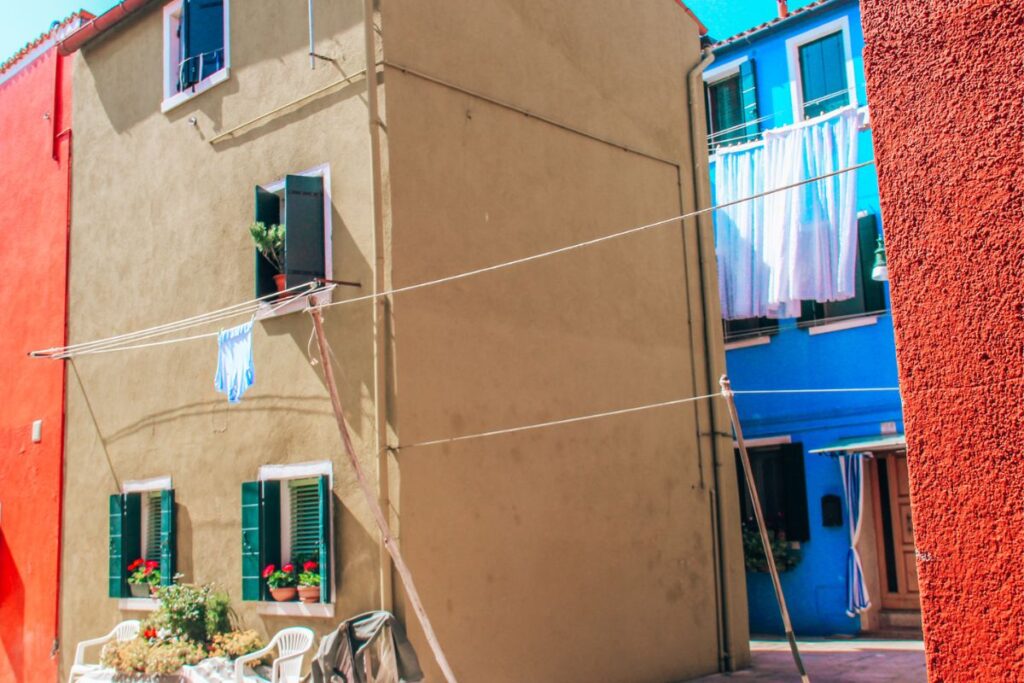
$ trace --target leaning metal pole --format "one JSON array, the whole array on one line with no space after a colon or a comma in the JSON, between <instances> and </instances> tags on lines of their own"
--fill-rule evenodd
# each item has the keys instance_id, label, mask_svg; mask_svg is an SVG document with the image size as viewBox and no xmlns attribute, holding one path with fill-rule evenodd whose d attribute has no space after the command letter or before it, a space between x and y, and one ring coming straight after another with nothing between
<instances>
[{"instance_id":1,"label":"leaning metal pole","mask_svg":"<svg viewBox=\"0 0 1024 683\"><path fill-rule=\"evenodd\" d=\"M347 425L335 380L329 351L323 328L322 315L318 306L311 298L310 303L321 363L333 410L346 453L363 494L382 536L384 545L391 556L405 588L410 603L419 620L435 658L445 678L448 683L457 683L425 610L409 569L405 562L392 534L390 527L378 502L377 496L369 484L360 465Z\"/></svg>"},{"instance_id":2,"label":"leaning metal pole","mask_svg":"<svg viewBox=\"0 0 1024 683\"><path fill-rule=\"evenodd\" d=\"M810 680L804 668L787 608L772 550L748 454L734 400L734 396L728 376L723 374L720 379L721 393L727 404L737 443L748 491L751 499L766 559L771 576L785 631L796 666L803 683L809 683Z\"/></svg>"}]
</instances>

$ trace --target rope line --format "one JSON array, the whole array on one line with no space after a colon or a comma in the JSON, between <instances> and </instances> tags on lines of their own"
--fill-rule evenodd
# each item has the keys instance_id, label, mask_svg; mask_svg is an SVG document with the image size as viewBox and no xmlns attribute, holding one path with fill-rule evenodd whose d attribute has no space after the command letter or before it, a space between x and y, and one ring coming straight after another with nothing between
<instances>
[{"instance_id":1,"label":"rope line","mask_svg":"<svg viewBox=\"0 0 1024 683\"><path fill-rule=\"evenodd\" d=\"M321 305L322 309L333 306L349 305L443 284L573 251L691 218L759 199L772 194L789 190L867 167L876 162L872 159L852 166L760 192L753 195L612 233L588 240L519 258L427 281L381 291ZM257 307L260 302L280 294L276 292L251 301L179 321L126 334L63 347L57 347L30 352L29 356L59 359L68 358L99 347L107 350L121 349L122 344L186 329L253 311L241 307ZM167 341L167 343L197 339L213 335L196 335ZM145 348L150 345L133 345L122 348ZM298 287L308 287L310 283L306 283Z\"/></svg>"}]
</instances>

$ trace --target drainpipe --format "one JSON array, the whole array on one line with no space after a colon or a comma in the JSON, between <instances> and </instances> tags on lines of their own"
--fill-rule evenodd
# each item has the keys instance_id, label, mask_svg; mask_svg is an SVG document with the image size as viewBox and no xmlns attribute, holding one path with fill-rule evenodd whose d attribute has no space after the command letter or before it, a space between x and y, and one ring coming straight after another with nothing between
<instances>
[{"instance_id":1,"label":"drainpipe","mask_svg":"<svg viewBox=\"0 0 1024 683\"><path fill-rule=\"evenodd\" d=\"M727 671L734 669L730 650L729 606L731 598L722 541L724 503L720 494L721 449L716 446L719 436L716 401L708 401L711 449L713 459L711 496L716 574L719 589L717 598L720 662L720 670ZM701 124L705 120L703 71L715 60L710 46L702 49L702 60L688 73L688 87L693 188L697 209L710 206L710 181L706 147L705 127ZM704 324L702 331L706 359L705 368L705 386L713 388L717 371L712 365L712 348L709 330L713 322L708 317L708 291L705 265L706 253L704 236L713 232L712 215L705 213L697 217L698 270L701 284L701 304Z\"/></svg>"}]
</instances>

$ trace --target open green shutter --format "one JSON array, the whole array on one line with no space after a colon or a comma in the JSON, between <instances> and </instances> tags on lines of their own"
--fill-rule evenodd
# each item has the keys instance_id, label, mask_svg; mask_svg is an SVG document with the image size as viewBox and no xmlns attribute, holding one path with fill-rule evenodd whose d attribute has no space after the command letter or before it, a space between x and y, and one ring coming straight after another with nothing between
<instances>
[{"instance_id":1,"label":"open green shutter","mask_svg":"<svg viewBox=\"0 0 1024 683\"><path fill-rule=\"evenodd\" d=\"M321 475L318 482L319 514L319 562L321 581L320 602L325 603L331 603L331 488L329 475Z\"/></svg>"},{"instance_id":2,"label":"open green shutter","mask_svg":"<svg viewBox=\"0 0 1024 683\"><path fill-rule=\"evenodd\" d=\"M879 233L875 214L867 213L858 218L859 257L859 275L863 291L864 311L869 312L885 310L885 303L884 284L871 278L874 265L874 254Z\"/></svg>"},{"instance_id":3,"label":"open green shutter","mask_svg":"<svg viewBox=\"0 0 1024 683\"><path fill-rule=\"evenodd\" d=\"M286 230L285 239L285 266L288 288L294 287L318 278L325 278L324 211L323 177L287 175L285 179L285 198L284 205Z\"/></svg>"},{"instance_id":4,"label":"open green shutter","mask_svg":"<svg viewBox=\"0 0 1024 683\"><path fill-rule=\"evenodd\" d=\"M242 565L242 599L248 601L261 600L263 582L262 577L261 528L260 481L244 482L241 486Z\"/></svg>"},{"instance_id":5,"label":"open green shutter","mask_svg":"<svg viewBox=\"0 0 1024 683\"><path fill-rule=\"evenodd\" d=\"M755 139L761 129L758 112L756 80L753 59L749 59L739 65L740 85L740 95L742 110L742 119L746 125L744 131L744 141L750 141Z\"/></svg>"},{"instance_id":6,"label":"open green shutter","mask_svg":"<svg viewBox=\"0 0 1024 683\"><path fill-rule=\"evenodd\" d=\"M126 566L128 562L124 557L122 545L123 519L123 497L119 494L109 496L109 570L108 593L109 597L120 598L125 594L126 578Z\"/></svg>"},{"instance_id":7,"label":"open green shutter","mask_svg":"<svg viewBox=\"0 0 1024 683\"><path fill-rule=\"evenodd\" d=\"M182 16L180 29L183 63L180 74L180 86L183 90L224 67L224 47L223 0L184 0L182 7Z\"/></svg>"},{"instance_id":8,"label":"open green shutter","mask_svg":"<svg viewBox=\"0 0 1024 683\"><path fill-rule=\"evenodd\" d=\"M261 569L270 563L280 566L282 562L281 543L281 513L280 504L281 498L280 481L269 480L261 482L262 486L261 494L261 527L262 531L261 544L262 551L261 560ZM262 581L263 600L270 600L269 587Z\"/></svg>"},{"instance_id":9,"label":"open green shutter","mask_svg":"<svg viewBox=\"0 0 1024 683\"><path fill-rule=\"evenodd\" d=\"M259 186L255 186L255 197L254 220L258 222L262 222L268 226L280 223L280 198L277 194L270 192ZM273 277L278 271L270 261L258 251L254 249L255 257L254 278L256 299L272 293L277 289Z\"/></svg>"},{"instance_id":10,"label":"open green shutter","mask_svg":"<svg viewBox=\"0 0 1024 683\"><path fill-rule=\"evenodd\" d=\"M161 585L168 586L173 584L174 576L176 569L176 540L175 517L175 502L173 489L167 489L160 492L160 559Z\"/></svg>"},{"instance_id":11,"label":"open green shutter","mask_svg":"<svg viewBox=\"0 0 1024 683\"><path fill-rule=\"evenodd\" d=\"M806 483L804 467L803 448L801 443L784 444L780 447L781 471L784 484L783 488L785 497L782 506L784 513L784 523L787 540L803 542L810 540Z\"/></svg>"}]
</instances>

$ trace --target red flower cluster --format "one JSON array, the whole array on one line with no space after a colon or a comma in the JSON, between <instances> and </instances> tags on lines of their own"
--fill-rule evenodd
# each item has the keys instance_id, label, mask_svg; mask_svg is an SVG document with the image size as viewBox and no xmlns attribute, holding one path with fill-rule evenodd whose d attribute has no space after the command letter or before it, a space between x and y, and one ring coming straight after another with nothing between
<instances>
[{"instance_id":1,"label":"red flower cluster","mask_svg":"<svg viewBox=\"0 0 1024 683\"><path fill-rule=\"evenodd\" d=\"M263 578L268 578L276 569L275 564L268 564L265 568L262 574Z\"/></svg>"},{"instance_id":2,"label":"red flower cluster","mask_svg":"<svg viewBox=\"0 0 1024 683\"><path fill-rule=\"evenodd\" d=\"M133 571L142 566L145 562L142 558L138 558L130 564L128 565L127 570L129 571Z\"/></svg>"},{"instance_id":3,"label":"red flower cluster","mask_svg":"<svg viewBox=\"0 0 1024 683\"><path fill-rule=\"evenodd\" d=\"M308 560L303 565L303 572L314 572L318 570L318 563L312 560Z\"/></svg>"},{"instance_id":4,"label":"red flower cluster","mask_svg":"<svg viewBox=\"0 0 1024 683\"><path fill-rule=\"evenodd\" d=\"M293 564L291 563L287 563L282 567L282 571L287 574L292 573L293 573L295 568Z\"/></svg>"},{"instance_id":5,"label":"red flower cluster","mask_svg":"<svg viewBox=\"0 0 1024 683\"><path fill-rule=\"evenodd\" d=\"M147 575L159 567L159 562L152 560L147 561L139 558L128 565L127 569L129 572L133 572L141 567L145 568L143 573Z\"/></svg>"},{"instance_id":6,"label":"red flower cluster","mask_svg":"<svg viewBox=\"0 0 1024 683\"><path fill-rule=\"evenodd\" d=\"M151 627L151 628L146 629L143 633L144 638L148 639L152 639L156 638L158 634L156 629Z\"/></svg>"}]
</instances>

